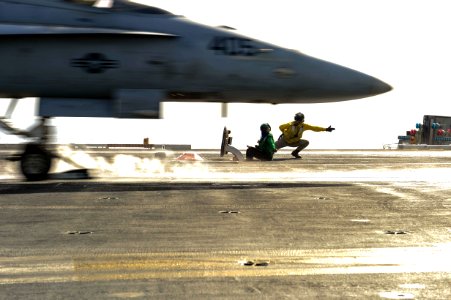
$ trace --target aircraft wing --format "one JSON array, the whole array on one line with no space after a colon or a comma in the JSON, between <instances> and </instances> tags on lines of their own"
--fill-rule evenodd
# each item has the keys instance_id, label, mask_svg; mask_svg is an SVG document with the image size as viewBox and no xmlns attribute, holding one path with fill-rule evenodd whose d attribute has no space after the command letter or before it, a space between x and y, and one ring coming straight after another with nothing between
<instances>
[{"instance_id":1,"label":"aircraft wing","mask_svg":"<svg viewBox=\"0 0 451 300\"><path fill-rule=\"evenodd\" d=\"M176 38L179 36L169 33L157 32L143 31L139 31L119 29L102 28L82 27L55 26L37 25L11 25L0 25L0 36L25 36L50 35L48 36L57 35L126 35L148 37L172 38Z\"/></svg>"}]
</instances>

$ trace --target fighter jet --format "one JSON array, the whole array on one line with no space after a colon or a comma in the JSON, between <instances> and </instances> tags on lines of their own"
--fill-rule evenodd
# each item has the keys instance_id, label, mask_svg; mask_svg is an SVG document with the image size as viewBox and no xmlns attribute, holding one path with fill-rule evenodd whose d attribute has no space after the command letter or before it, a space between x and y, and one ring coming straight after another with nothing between
<instances>
[{"instance_id":1,"label":"fighter jet","mask_svg":"<svg viewBox=\"0 0 451 300\"><path fill-rule=\"evenodd\" d=\"M31 181L46 178L51 166L52 154L47 143L45 119L56 117L159 118L160 103L168 101L271 103L309 103L342 101L372 96L387 92L392 89L389 85L375 78L357 71L312 57L297 51L284 48L243 35L229 27L212 27L199 24L161 9L123 0L109 1L110 5L101 8L96 1L70 0L0 0L0 97L14 99L33 97L39 98L38 116L44 118L40 126L29 132L18 131L6 121L17 101L12 101L5 117L0 120L0 126L12 133L35 137L34 132L40 132L35 140L27 146L20 159L23 174Z\"/></svg>"}]
</instances>

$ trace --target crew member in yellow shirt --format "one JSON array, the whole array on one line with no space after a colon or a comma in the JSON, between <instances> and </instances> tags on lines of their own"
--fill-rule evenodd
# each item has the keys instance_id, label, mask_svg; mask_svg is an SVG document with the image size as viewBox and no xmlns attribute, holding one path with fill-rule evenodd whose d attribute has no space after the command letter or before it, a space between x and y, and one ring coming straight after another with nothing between
<instances>
[{"instance_id":1,"label":"crew member in yellow shirt","mask_svg":"<svg viewBox=\"0 0 451 300\"><path fill-rule=\"evenodd\" d=\"M316 132L320 132L324 131L331 132L336 129L331 126L325 128L311 125L304 123L305 116L301 113L297 113L294 117L294 121L284 124L280 125L279 128L282 132L282 134L276 142L275 144L277 150L281 148L289 146L297 148L290 154L296 158L301 158L299 152L306 148L309 144L309 141L301 138L305 130L311 130Z\"/></svg>"}]
</instances>

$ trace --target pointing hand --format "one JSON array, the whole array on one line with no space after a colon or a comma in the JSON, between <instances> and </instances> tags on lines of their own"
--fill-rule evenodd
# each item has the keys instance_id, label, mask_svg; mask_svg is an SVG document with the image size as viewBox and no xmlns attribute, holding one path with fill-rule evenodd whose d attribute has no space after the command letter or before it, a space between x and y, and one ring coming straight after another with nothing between
<instances>
[{"instance_id":1,"label":"pointing hand","mask_svg":"<svg viewBox=\"0 0 451 300\"><path fill-rule=\"evenodd\" d=\"M326 129L327 132L331 132L335 130L336 129L330 126Z\"/></svg>"}]
</instances>

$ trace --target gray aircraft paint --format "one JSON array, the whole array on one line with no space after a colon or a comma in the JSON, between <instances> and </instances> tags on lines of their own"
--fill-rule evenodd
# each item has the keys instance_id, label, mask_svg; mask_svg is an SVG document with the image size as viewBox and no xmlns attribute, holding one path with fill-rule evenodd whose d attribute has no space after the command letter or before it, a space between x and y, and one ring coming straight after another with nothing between
<instances>
[{"instance_id":1,"label":"gray aircraft paint","mask_svg":"<svg viewBox=\"0 0 451 300\"><path fill-rule=\"evenodd\" d=\"M303 103L330 102L356 99L375 95L389 91L391 87L378 79L362 73L291 50L241 35L232 30L201 25L182 17L162 12L155 8L137 7L157 13L145 13L128 8L131 4L126 1L116 1L117 9L93 7L68 1L0 1L0 97L12 98L39 97L41 104L39 114L43 116L158 117L160 101L182 101L235 102L260 103Z\"/></svg>"}]
</instances>

